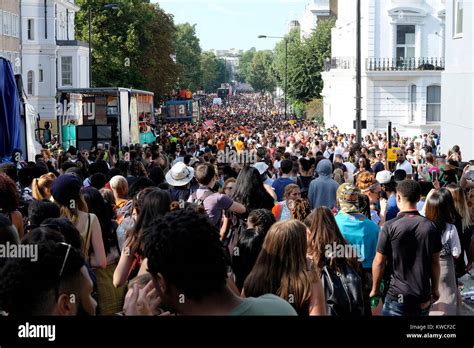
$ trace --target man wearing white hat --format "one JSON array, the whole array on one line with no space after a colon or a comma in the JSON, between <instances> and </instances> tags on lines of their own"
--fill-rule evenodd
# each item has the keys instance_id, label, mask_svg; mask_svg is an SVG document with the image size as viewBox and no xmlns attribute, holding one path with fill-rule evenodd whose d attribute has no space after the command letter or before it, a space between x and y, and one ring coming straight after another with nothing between
<instances>
[{"instance_id":1,"label":"man wearing white hat","mask_svg":"<svg viewBox=\"0 0 474 348\"><path fill-rule=\"evenodd\" d=\"M170 190L172 201L178 201L182 200L185 201L189 198L190 194L189 184L194 177L194 168L186 166L184 162L177 162L166 174L165 178L167 183L173 187Z\"/></svg>"}]
</instances>

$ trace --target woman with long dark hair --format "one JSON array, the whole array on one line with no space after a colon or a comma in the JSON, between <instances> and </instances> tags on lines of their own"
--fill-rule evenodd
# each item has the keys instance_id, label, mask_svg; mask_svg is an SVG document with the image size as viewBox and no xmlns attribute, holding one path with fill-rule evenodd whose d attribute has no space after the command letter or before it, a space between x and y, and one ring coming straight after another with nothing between
<instances>
[{"instance_id":1,"label":"woman with long dark hair","mask_svg":"<svg viewBox=\"0 0 474 348\"><path fill-rule=\"evenodd\" d=\"M449 190L445 188L441 188L430 195L425 204L425 216L434 222L441 236L442 248L440 255L440 263L441 269L440 273L439 288L440 298L433 306L431 311L442 312L446 315L455 315L459 314L458 300L460 295L457 288L454 261L454 259L459 257L461 253L461 246L456 227L454 225L457 212L456 212L453 198Z\"/></svg>"},{"instance_id":2,"label":"woman with long dark hair","mask_svg":"<svg viewBox=\"0 0 474 348\"><path fill-rule=\"evenodd\" d=\"M249 213L247 224L247 229L239 238L237 245L239 252L232 255L232 268L235 275L235 283L239 290L242 289L245 279L251 271L260 252L266 235L271 226L276 222L274 215L271 211L264 209L256 209Z\"/></svg>"},{"instance_id":3,"label":"woman with long dark hair","mask_svg":"<svg viewBox=\"0 0 474 348\"><path fill-rule=\"evenodd\" d=\"M350 247L340 231L333 214L327 207L319 207L305 219L304 223L309 229L307 258L309 259L312 265L323 278L323 286L325 293L327 303L326 308L327 313L331 315L341 315L362 316L365 312L361 277L357 273L360 269L357 253L355 249ZM353 289L355 295L350 299L354 303L347 302L338 302L333 300L340 294L334 294L334 287L328 283L330 274L336 274L343 275L347 280L350 279L351 283L350 289ZM337 249L354 251L351 256L349 253L338 254ZM335 246L337 250L332 250Z\"/></svg>"},{"instance_id":4,"label":"woman with long dark hair","mask_svg":"<svg viewBox=\"0 0 474 348\"><path fill-rule=\"evenodd\" d=\"M122 286L127 281L137 276L143 261L144 239L143 231L152 224L155 219L159 216L163 216L170 211L171 203L171 198L168 191L157 188L148 188L141 192L137 196L135 201L142 202L136 222L132 228L128 230L125 237L125 241L118 265L114 273L113 282L116 287Z\"/></svg>"},{"instance_id":5,"label":"woman with long dark hair","mask_svg":"<svg viewBox=\"0 0 474 348\"><path fill-rule=\"evenodd\" d=\"M256 209L263 209L272 210L275 201L267 191L264 185L260 174L256 168L246 166L241 169L234 186L234 191L231 198L236 202L243 204L247 211L243 214L239 214L230 212L226 215L226 219L229 219L229 229L227 233L223 232L224 238L224 243L231 251L235 248L241 232L245 231L248 213ZM223 224L227 224L225 220Z\"/></svg>"}]
</instances>

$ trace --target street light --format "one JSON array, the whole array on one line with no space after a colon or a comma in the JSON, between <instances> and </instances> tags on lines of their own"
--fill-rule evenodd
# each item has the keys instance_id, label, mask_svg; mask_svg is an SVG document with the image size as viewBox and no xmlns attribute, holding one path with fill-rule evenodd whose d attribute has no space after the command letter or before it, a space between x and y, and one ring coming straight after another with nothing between
<instances>
[{"instance_id":1,"label":"street light","mask_svg":"<svg viewBox=\"0 0 474 348\"><path fill-rule=\"evenodd\" d=\"M260 39L264 39L268 38L273 39L281 39L285 40L285 88L284 92L285 106L285 119L288 119L287 110L287 96L288 76L288 38L286 37L269 36L265 35L258 35L259 40Z\"/></svg>"},{"instance_id":2,"label":"street light","mask_svg":"<svg viewBox=\"0 0 474 348\"><path fill-rule=\"evenodd\" d=\"M88 16L89 46L89 88L93 87L92 86L92 44L91 40L92 28L91 24L92 20L92 13L91 6L89 6L88 12ZM111 3L113 4L107 4L103 6L103 9L110 10L118 10L119 6L116 4Z\"/></svg>"}]
</instances>

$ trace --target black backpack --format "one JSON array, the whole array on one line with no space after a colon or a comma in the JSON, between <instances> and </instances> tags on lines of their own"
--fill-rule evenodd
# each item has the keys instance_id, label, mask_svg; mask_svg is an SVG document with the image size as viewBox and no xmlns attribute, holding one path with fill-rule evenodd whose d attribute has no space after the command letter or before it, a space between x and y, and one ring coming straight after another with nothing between
<instances>
[{"instance_id":1,"label":"black backpack","mask_svg":"<svg viewBox=\"0 0 474 348\"><path fill-rule=\"evenodd\" d=\"M358 273L346 262L340 262L338 268L331 268L326 263L321 272L321 278L326 300L326 310L328 315L335 316L344 316L359 317L364 315L364 305L362 285L362 280Z\"/></svg>"}]
</instances>

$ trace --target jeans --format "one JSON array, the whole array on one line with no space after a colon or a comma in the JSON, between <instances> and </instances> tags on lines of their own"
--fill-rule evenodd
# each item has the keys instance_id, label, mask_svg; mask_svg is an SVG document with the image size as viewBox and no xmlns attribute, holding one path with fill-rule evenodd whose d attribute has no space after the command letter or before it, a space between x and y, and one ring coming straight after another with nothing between
<instances>
[{"instance_id":1,"label":"jeans","mask_svg":"<svg viewBox=\"0 0 474 348\"><path fill-rule=\"evenodd\" d=\"M421 309L419 305L409 305L404 303L400 303L395 300L386 298L382 311L382 316L428 316L430 308L429 305L426 309Z\"/></svg>"}]
</instances>

